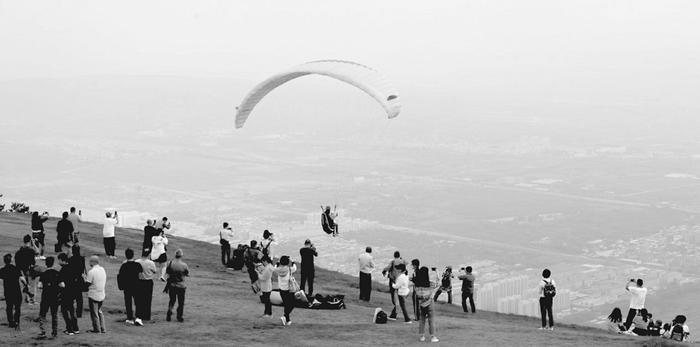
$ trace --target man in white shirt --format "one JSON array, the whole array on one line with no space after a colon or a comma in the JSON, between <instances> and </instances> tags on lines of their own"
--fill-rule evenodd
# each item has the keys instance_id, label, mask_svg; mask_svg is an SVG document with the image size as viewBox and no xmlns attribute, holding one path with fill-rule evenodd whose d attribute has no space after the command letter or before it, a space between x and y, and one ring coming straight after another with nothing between
<instances>
[{"instance_id":1,"label":"man in white shirt","mask_svg":"<svg viewBox=\"0 0 700 347\"><path fill-rule=\"evenodd\" d=\"M542 278L539 284L538 289L540 298L539 300L541 315L541 326L540 330L546 330L544 329L554 330L553 313L553 297L554 299L556 285L554 281L551 277L551 271L548 269L543 269ZM547 329L547 317L549 320L549 326Z\"/></svg>"},{"instance_id":2,"label":"man in white shirt","mask_svg":"<svg viewBox=\"0 0 700 347\"><path fill-rule=\"evenodd\" d=\"M625 328L629 329L635 317L641 309L645 308L645 300L647 293L647 288L643 288L643 279L632 279L626 284L626 289L630 294L630 307L627 318L625 324Z\"/></svg>"},{"instance_id":3,"label":"man in white shirt","mask_svg":"<svg viewBox=\"0 0 700 347\"><path fill-rule=\"evenodd\" d=\"M72 239L75 244L79 243L79 236L80 230L79 226L82 221L82 211L78 211L76 214L76 210L75 206L70 208L70 213L67 219L72 223L74 230Z\"/></svg>"},{"instance_id":4,"label":"man in white shirt","mask_svg":"<svg viewBox=\"0 0 700 347\"><path fill-rule=\"evenodd\" d=\"M222 263L225 267L229 263L231 256L231 245L235 243L234 237L234 233L228 222L224 222L222 230L220 232L221 258Z\"/></svg>"},{"instance_id":5,"label":"man in white shirt","mask_svg":"<svg viewBox=\"0 0 700 347\"><path fill-rule=\"evenodd\" d=\"M372 287L371 282L371 275L375 267L371 253L372 253L372 248L368 246L363 254L358 257L359 269L359 279L360 295L359 299L363 301L369 302Z\"/></svg>"},{"instance_id":6,"label":"man in white shirt","mask_svg":"<svg viewBox=\"0 0 700 347\"><path fill-rule=\"evenodd\" d=\"M105 213L106 217L103 226L103 241L106 254L108 258L116 259L115 252L116 245L115 236L115 228L118 224L118 216L117 211L113 212L109 211Z\"/></svg>"},{"instance_id":7,"label":"man in white shirt","mask_svg":"<svg viewBox=\"0 0 700 347\"><path fill-rule=\"evenodd\" d=\"M88 271L86 280L89 284L88 295L90 312L93 328L92 333L99 333L97 332L106 333L104 316L101 308L106 296L105 292L105 288L107 277L104 268L99 265L99 260L98 256L92 256L89 260L90 267L92 268Z\"/></svg>"}]
</instances>

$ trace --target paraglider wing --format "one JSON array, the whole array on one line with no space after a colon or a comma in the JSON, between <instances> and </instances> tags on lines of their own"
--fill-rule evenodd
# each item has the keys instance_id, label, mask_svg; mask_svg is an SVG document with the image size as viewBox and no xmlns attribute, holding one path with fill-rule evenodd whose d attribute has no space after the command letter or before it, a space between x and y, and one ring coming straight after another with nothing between
<instances>
[{"instance_id":1,"label":"paraglider wing","mask_svg":"<svg viewBox=\"0 0 700 347\"><path fill-rule=\"evenodd\" d=\"M257 104L270 92L281 85L296 78L313 74L327 76L345 82L362 90L375 99L384 109L388 119L396 117L400 113L401 105L398 93L385 78L375 70L367 66L352 62L339 60L321 60L301 64L271 77L260 83L250 91L236 109L236 128L242 127Z\"/></svg>"}]
</instances>

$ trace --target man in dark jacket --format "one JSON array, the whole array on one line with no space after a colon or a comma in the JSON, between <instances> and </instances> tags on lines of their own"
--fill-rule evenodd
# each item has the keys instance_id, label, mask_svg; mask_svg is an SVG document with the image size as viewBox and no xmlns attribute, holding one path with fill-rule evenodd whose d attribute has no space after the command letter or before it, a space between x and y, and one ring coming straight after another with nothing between
<instances>
[{"instance_id":1,"label":"man in dark jacket","mask_svg":"<svg viewBox=\"0 0 700 347\"><path fill-rule=\"evenodd\" d=\"M69 212L63 212L62 219L58 222L56 227L57 235L57 241L60 246L62 252L67 252L69 248L68 243L72 241L73 234L74 230L73 224L68 220Z\"/></svg>"},{"instance_id":2,"label":"man in dark jacket","mask_svg":"<svg viewBox=\"0 0 700 347\"><path fill-rule=\"evenodd\" d=\"M69 257L64 253L60 253L58 256L59 264L61 268L59 272L60 277L60 281L62 284L60 292L60 301L61 313L65 322L66 327L65 334L69 335L73 335L79 332L77 316L75 311L74 302L79 289L78 286L76 272L69 264Z\"/></svg>"},{"instance_id":3,"label":"man in dark jacket","mask_svg":"<svg viewBox=\"0 0 700 347\"><path fill-rule=\"evenodd\" d=\"M142 267L140 263L133 261L134 253L132 249L128 248L125 251L126 261L121 266L117 277L119 289L123 291L124 295L124 299L127 317L126 323L129 324L142 326L143 324L140 318L134 319L133 308L132 304L140 305L141 301L139 295L139 275L142 271ZM137 307L137 311L141 313L141 309Z\"/></svg>"},{"instance_id":4,"label":"man in dark jacket","mask_svg":"<svg viewBox=\"0 0 700 347\"><path fill-rule=\"evenodd\" d=\"M308 289L307 296L313 296L313 286L315 275L315 270L314 259L318 254L315 247L308 238L305 242L304 247L300 249L301 263L301 290L305 290L305 286L308 281Z\"/></svg>"},{"instance_id":5,"label":"man in dark jacket","mask_svg":"<svg viewBox=\"0 0 700 347\"><path fill-rule=\"evenodd\" d=\"M60 289L59 286L61 282L59 272L53 268L55 259L52 257L46 257L45 262L47 268L40 276L40 284L42 291L39 316L40 328L40 333L39 338L46 338L46 333L44 325L46 324L46 314L50 311L51 315L52 337L57 337L58 313Z\"/></svg>"},{"instance_id":6,"label":"man in dark jacket","mask_svg":"<svg viewBox=\"0 0 700 347\"><path fill-rule=\"evenodd\" d=\"M475 278L472 272L472 266L468 266L462 270L464 271L458 275L458 279L462 280L462 306L465 313L469 312L466 301L469 300L472 313L475 313L474 294L474 284Z\"/></svg>"},{"instance_id":7,"label":"man in dark jacket","mask_svg":"<svg viewBox=\"0 0 700 347\"><path fill-rule=\"evenodd\" d=\"M22 274L22 277L25 279L22 284L22 292L26 297L26 302L34 305L34 276L33 271L35 267L35 257L38 253L32 245L32 236L28 235L25 235L23 240L25 244L15 253L15 264Z\"/></svg>"},{"instance_id":8,"label":"man in dark jacket","mask_svg":"<svg viewBox=\"0 0 700 347\"><path fill-rule=\"evenodd\" d=\"M0 277L3 281L4 294L6 305L6 311L9 327L19 330L20 326L20 318L22 297L20 283L21 272L16 266L12 264L12 254L6 254L3 258L5 266L0 269Z\"/></svg>"},{"instance_id":9,"label":"man in dark jacket","mask_svg":"<svg viewBox=\"0 0 700 347\"><path fill-rule=\"evenodd\" d=\"M148 221L147 219L147 224L144 228L144 235L143 246L142 250L150 252L150 251L152 247L152 237L157 235L158 234L157 229L152 225L154 225L154 221L149 219Z\"/></svg>"}]
</instances>

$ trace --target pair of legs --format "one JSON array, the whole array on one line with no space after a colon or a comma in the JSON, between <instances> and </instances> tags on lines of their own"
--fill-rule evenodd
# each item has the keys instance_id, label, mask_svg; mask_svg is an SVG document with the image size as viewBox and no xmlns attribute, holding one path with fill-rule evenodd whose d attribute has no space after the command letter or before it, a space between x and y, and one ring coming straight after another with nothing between
<instances>
[{"instance_id":1,"label":"pair of legs","mask_svg":"<svg viewBox=\"0 0 700 347\"><path fill-rule=\"evenodd\" d=\"M370 273L366 273L360 272L359 277L359 281L360 295L359 299L365 301L369 302L370 300L371 286L371 275Z\"/></svg>"},{"instance_id":2,"label":"pair of legs","mask_svg":"<svg viewBox=\"0 0 700 347\"><path fill-rule=\"evenodd\" d=\"M409 322L411 321L407 313L406 307L405 303L408 297L408 295L405 296L397 295L398 297L399 305L403 314L405 322ZM396 314L394 311L394 316L396 316Z\"/></svg>"},{"instance_id":3,"label":"pair of legs","mask_svg":"<svg viewBox=\"0 0 700 347\"><path fill-rule=\"evenodd\" d=\"M288 290L281 290L280 293L283 302L284 310L284 317L287 323L291 322L291 320L290 315L294 308L295 302L294 293L292 293Z\"/></svg>"},{"instance_id":4,"label":"pair of legs","mask_svg":"<svg viewBox=\"0 0 700 347\"><path fill-rule=\"evenodd\" d=\"M552 306L553 298L549 297L542 297L539 299L541 314L542 328L545 328L547 325L547 317L549 320L549 327L552 328L554 324L553 317Z\"/></svg>"},{"instance_id":5,"label":"pair of legs","mask_svg":"<svg viewBox=\"0 0 700 347\"><path fill-rule=\"evenodd\" d=\"M75 294L76 312L76 317L78 318L82 318L82 314L84 309L83 305L84 303L83 295L81 291L77 290Z\"/></svg>"},{"instance_id":6,"label":"pair of legs","mask_svg":"<svg viewBox=\"0 0 700 347\"><path fill-rule=\"evenodd\" d=\"M419 318L420 316L419 329L419 334L424 335L426 322L428 323L429 333L431 336L435 336L434 317L434 313L433 306L432 304L425 307L420 307L420 313Z\"/></svg>"},{"instance_id":7,"label":"pair of legs","mask_svg":"<svg viewBox=\"0 0 700 347\"><path fill-rule=\"evenodd\" d=\"M23 297L25 302L33 304L35 295L36 287L36 279L33 272L33 269L26 269L21 271L23 277L20 279L20 283Z\"/></svg>"},{"instance_id":8,"label":"pair of legs","mask_svg":"<svg viewBox=\"0 0 700 347\"><path fill-rule=\"evenodd\" d=\"M89 302L89 306L91 319L93 328L92 332L100 332L105 333L106 329L104 316L102 310L103 301L98 301L88 298Z\"/></svg>"},{"instance_id":9,"label":"pair of legs","mask_svg":"<svg viewBox=\"0 0 700 347\"><path fill-rule=\"evenodd\" d=\"M230 243L226 242L222 244L221 245L221 261L224 266L227 266L231 258L231 247Z\"/></svg>"},{"instance_id":10,"label":"pair of legs","mask_svg":"<svg viewBox=\"0 0 700 347\"><path fill-rule=\"evenodd\" d=\"M75 332L79 331L77 317L73 303L74 303L75 299L75 294L71 292L66 291L62 299L61 304L61 313L63 317L66 327L66 331L71 332Z\"/></svg>"},{"instance_id":11,"label":"pair of legs","mask_svg":"<svg viewBox=\"0 0 700 347\"><path fill-rule=\"evenodd\" d=\"M6 312L9 328L19 328L21 310L21 306L22 300L21 294L18 294L14 296L6 296L5 300L6 302Z\"/></svg>"},{"instance_id":12,"label":"pair of legs","mask_svg":"<svg viewBox=\"0 0 700 347\"><path fill-rule=\"evenodd\" d=\"M50 310L51 316L52 337L57 335L58 317L58 312L59 304L56 298L42 297L40 305L39 321L40 325L40 335L45 337L46 333L44 325L46 324L46 315Z\"/></svg>"},{"instance_id":13,"label":"pair of legs","mask_svg":"<svg viewBox=\"0 0 700 347\"><path fill-rule=\"evenodd\" d=\"M103 241L105 252L108 257L112 257L115 256L116 242L115 237L106 237L102 239L104 240Z\"/></svg>"},{"instance_id":14,"label":"pair of legs","mask_svg":"<svg viewBox=\"0 0 700 347\"><path fill-rule=\"evenodd\" d=\"M393 308L390 314L389 318L395 319L397 316L397 309L395 296L398 296L397 292L396 294L396 289L393 288L394 281L391 279L389 279L389 290L391 301Z\"/></svg>"},{"instance_id":15,"label":"pair of legs","mask_svg":"<svg viewBox=\"0 0 700 347\"><path fill-rule=\"evenodd\" d=\"M270 298L271 292L262 292L261 295L261 299L264 304L264 315L267 316L271 316L272 314L272 306L270 300Z\"/></svg>"},{"instance_id":16,"label":"pair of legs","mask_svg":"<svg viewBox=\"0 0 700 347\"><path fill-rule=\"evenodd\" d=\"M415 290L413 290L412 292L411 290L412 300L412 304L415 320L418 320L419 318L420 310L420 306Z\"/></svg>"},{"instance_id":17,"label":"pair of legs","mask_svg":"<svg viewBox=\"0 0 700 347\"><path fill-rule=\"evenodd\" d=\"M136 294L136 317L145 320L151 320L151 310L153 290L153 280L140 280L138 290Z\"/></svg>"},{"instance_id":18,"label":"pair of legs","mask_svg":"<svg viewBox=\"0 0 700 347\"><path fill-rule=\"evenodd\" d=\"M475 307L474 299L473 297L473 293L462 292L462 307L464 312L468 313L469 311L467 305L467 300L469 300L470 308L471 308L471 312L474 313L476 312Z\"/></svg>"},{"instance_id":19,"label":"pair of legs","mask_svg":"<svg viewBox=\"0 0 700 347\"><path fill-rule=\"evenodd\" d=\"M311 296L313 295L313 286L315 275L315 269L303 269L302 267L301 272L301 283L300 288L305 291L306 285L308 281L308 283L308 295Z\"/></svg>"},{"instance_id":20,"label":"pair of legs","mask_svg":"<svg viewBox=\"0 0 700 347\"><path fill-rule=\"evenodd\" d=\"M32 236L34 244L39 248L40 256L44 256L45 237L45 233L41 231L39 232L32 232Z\"/></svg>"},{"instance_id":21,"label":"pair of legs","mask_svg":"<svg viewBox=\"0 0 700 347\"><path fill-rule=\"evenodd\" d=\"M166 320L170 321L171 319L173 309L176 301L178 302L177 311L177 320L180 322L184 321L183 313L184 315L185 294L186 288L173 287L171 286L168 290L169 297L168 312L167 310Z\"/></svg>"},{"instance_id":22,"label":"pair of legs","mask_svg":"<svg viewBox=\"0 0 700 347\"><path fill-rule=\"evenodd\" d=\"M139 299L138 290L137 288L128 288L123 291L125 308L128 321L134 321L134 305L136 308L136 312L142 312L139 308L141 303Z\"/></svg>"},{"instance_id":23,"label":"pair of legs","mask_svg":"<svg viewBox=\"0 0 700 347\"><path fill-rule=\"evenodd\" d=\"M444 292L446 292L448 297L448 301L446 301L450 304L452 304L452 292L451 288L447 288L449 289L444 289ZM436 292L434 297L434 301L437 301L439 297L443 292L443 288L439 288Z\"/></svg>"},{"instance_id":24,"label":"pair of legs","mask_svg":"<svg viewBox=\"0 0 700 347\"><path fill-rule=\"evenodd\" d=\"M624 324L626 329L629 330L632 324L635 317L638 313L638 311L639 310L630 308L628 312L628 314L626 320Z\"/></svg>"}]
</instances>

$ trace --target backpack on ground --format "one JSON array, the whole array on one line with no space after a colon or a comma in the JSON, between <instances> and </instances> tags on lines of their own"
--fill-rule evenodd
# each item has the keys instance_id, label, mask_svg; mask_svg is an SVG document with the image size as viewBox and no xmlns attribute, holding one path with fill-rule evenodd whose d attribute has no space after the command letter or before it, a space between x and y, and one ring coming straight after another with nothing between
<instances>
[{"instance_id":1,"label":"backpack on ground","mask_svg":"<svg viewBox=\"0 0 700 347\"><path fill-rule=\"evenodd\" d=\"M543 293L546 298L553 298L556 294L556 289L552 281L542 280L546 283L545 284L543 288Z\"/></svg>"},{"instance_id":2,"label":"backpack on ground","mask_svg":"<svg viewBox=\"0 0 700 347\"><path fill-rule=\"evenodd\" d=\"M670 339L676 341L684 341L685 334L684 330L683 325L679 324L675 324L671 329Z\"/></svg>"},{"instance_id":3,"label":"backpack on ground","mask_svg":"<svg viewBox=\"0 0 700 347\"><path fill-rule=\"evenodd\" d=\"M376 324L386 324L388 320L388 317L386 313L380 308L376 308L375 311L374 318L373 322Z\"/></svg>"}]
</instances>

